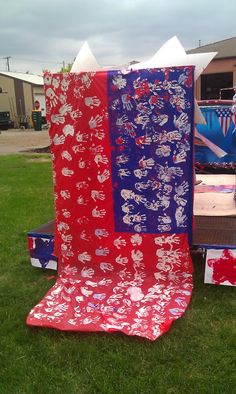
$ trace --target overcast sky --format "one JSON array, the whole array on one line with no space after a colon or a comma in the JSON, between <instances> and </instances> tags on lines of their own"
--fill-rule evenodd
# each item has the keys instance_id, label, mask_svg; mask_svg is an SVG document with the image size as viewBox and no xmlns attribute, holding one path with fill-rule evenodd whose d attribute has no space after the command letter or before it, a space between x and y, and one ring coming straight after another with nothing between
<instances>
[{"instance_id":1,"label":"overcast sky","mask_svg":"<svg viewBox=\"0 0 236 394\"><path fill-rule=\"evenodd\" d=\"M225 0L221 3L214 0L54 0L0 0L0 71L6 71L6 61L3 57L10 56L10 71L41 73L44 68L53 71L59 71L64 60L67 64L73 61L84 41L87 40L100 65L110 65L127 63L132 60L144 60L150 58L166 40L176 35L186 50L198 47L200 39L202 45L230 38L236 35L235 21L236 9L236 0Z\"/></svg>"}]
</instances>

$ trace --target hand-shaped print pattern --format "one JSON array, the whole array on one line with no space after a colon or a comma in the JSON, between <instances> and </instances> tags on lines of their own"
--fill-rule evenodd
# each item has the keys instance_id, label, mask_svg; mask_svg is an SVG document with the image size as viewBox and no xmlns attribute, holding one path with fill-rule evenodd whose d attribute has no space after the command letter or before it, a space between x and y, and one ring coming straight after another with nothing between
<instances>
[{"instance_id":1,"label":"hand-shaped print pattern","mask_svg":"<svg viewBox=\"0 0 236 394\"><path fill-rule=\"evenodd\" d=\"M97 178L99 182L100 183L102 184L103 183L110 178L110 171L106 169L106 170L103 171L103 173L98 172Z\"/></svg>"},{"instance_id":2,"label":"hand-shaped print pattern","mask_svg":"<svg viewBox=\"0 0 236 394\"><path fill-rule=\"evenodd\" d=\"M96 96L92 96L94 97L87 97L84 99L85 105L91 108L92 110L95 106L96 107L100 106L101 102L99 98Z\"/></svg>"},{"instance_id":3,"label":"hand-shaped print pattern","mask_svg":"<svg viewBox=\"0 0 236 394\"><path fill-rule=\"evenodd\" d=\"M92 258L91 255L89 255L86 251L84 252L79 254L78 256L78 260L84 264L86 262L90 262Z\"/></svg>"}]
</instances>

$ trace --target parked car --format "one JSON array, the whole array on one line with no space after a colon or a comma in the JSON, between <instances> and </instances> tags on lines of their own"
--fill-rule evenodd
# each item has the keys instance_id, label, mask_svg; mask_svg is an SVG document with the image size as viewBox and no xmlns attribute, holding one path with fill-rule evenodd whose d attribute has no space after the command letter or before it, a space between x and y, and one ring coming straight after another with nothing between
<instances>
[{"instance_id":1,"label":"parked car","mask_svg":"<svg viewBox=\"0 0 236 394\"><path fill-rule=\"evenodd\" d=\"M8 130L8 129L13 127L14 125L12 121L11 122L10 113L9 111L0 111L0 129L3 130Z\"/></svg>"}]
</instances>

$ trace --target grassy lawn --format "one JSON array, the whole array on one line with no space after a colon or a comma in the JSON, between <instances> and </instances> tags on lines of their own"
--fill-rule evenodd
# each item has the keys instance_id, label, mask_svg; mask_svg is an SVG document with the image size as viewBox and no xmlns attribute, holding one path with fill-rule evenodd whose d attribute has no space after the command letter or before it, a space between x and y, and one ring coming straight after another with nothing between
<instances>
[{"instance_id":1,"label":"grassy lawn","mask_svg":"<svg viewBox=\"0 0 236 394\"><path fill-rule=\"evenodd\" d=\"M119 334L69 333L46 329L28 328L25 323L26 316L30 310L43 296L55 280L46 280L55 273L49 270L45 271L31 267L28 255L26 232L53 218L53 203L50 161L40 159L50 156L24 155L0 156L0 159L0 295L0 394L22 393L31 394L58 393L75 394L110 393L126 394L153 393L161 394L188 393L200 393L228 394L236 392L235 352L236 334L236 289L232 287L203 285L204 264L200 256L194 260L195 272L194 276L195 286L191 303L185 315L173 325L170 331L155 342Z\"/></svg>"}]
</instances>

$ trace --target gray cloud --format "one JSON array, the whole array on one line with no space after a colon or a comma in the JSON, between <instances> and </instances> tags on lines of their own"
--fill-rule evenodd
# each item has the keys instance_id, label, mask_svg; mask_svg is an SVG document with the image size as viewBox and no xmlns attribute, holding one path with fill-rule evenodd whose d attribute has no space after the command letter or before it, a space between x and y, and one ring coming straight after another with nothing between
<instances>
[{"instance_id":1,"label":"gray cloud","mask_svg":"<svg viewBox=\"0 0 236 394\"><path fill-rule=\"evenodd\" d=\"M170 0L41 0L38 4L29 0L2 0L0 19L0 57L13 56L10 62L12 70L21 71L29 70L34 73L39 73L46 68L54 71L60 69L62 61L71 62L77 54L83 42L87 40L99 62L103 65L125 63L133 59L142 60L153 55L160 46L175 34L186 49L197 47L200 39L202 45L235 36L235 16L236 6L232 0L224 0L224 7L219 7L215 0L180 0L176 1ZM0 59L0 70L5 70L5 60Z\"/></svg>"}]
</instances>

